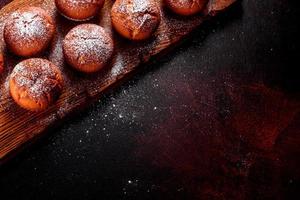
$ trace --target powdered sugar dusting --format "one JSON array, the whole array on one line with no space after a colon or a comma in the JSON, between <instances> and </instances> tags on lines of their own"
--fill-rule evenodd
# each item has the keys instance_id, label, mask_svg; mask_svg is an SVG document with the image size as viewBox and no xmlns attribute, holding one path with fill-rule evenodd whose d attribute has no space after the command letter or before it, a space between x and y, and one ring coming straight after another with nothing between
<instances>
[{"instance_id":1,"label":"powdered sugar dusting","mask_svg":"<svg viewBox=\"0 0 300 200\"><path fill-rule=\"evenodd\" d=\"M84 6L97 5L102 4L104 0L58 0L56 1L61 1L71 6Z\"/></svg>"},{"instance_id":2,"label":"powdered sugar dusting","mask_svg":"<svg viewBox=\"0 0 300 200\"><path fill-rule=\"evenodd\" d=\"M55 0L56 4L56 6L61 14L67 18L76 21L85 21L89 19L94 17L94 15L96 15L98 10L104 5L104 0Z\"/></svg>"},{"instance_id":3,"label":"powdered sugar dusting","mask_svg":"<svg viewBox=\"0 0 300 200\"><path fill-rule=\"evenodd\" d=\"M15 26L17 30L17 34L24 39L35 37L37 37L44 34L45 30L43 27L44 25L43 21L40 16L39 16L35 13L30 12L26 12L22 14L19 13L19 12L12 14L13 20L15 20Z\"/></svg>"},{"instance_id":4,"label":"powdered sugar dusting","mask_svg":"<svg viewBox=\"0 0 300 200\"><path fill-rule=\"evenodd\" d=\"M11 14L10 18L6 22L4 30L4 37L9 46L13 46L14 48L32 50L30 49L42 48L48 43L53 36L54 28L54 23L51 18L45 11L40 8L28 7L25 9L18 10Z\"/></svg>"},{"instance_id":5,"label":"powdered sugar dusting","mask_svg":"<svg viewBox=\"0 0 300 200\"><path fill-rule=\"evenodd\" d=\"M72 60L76 60L76 64L82 65L95 64L95 62L101 64L105 64L112 55L113 47L113 42L109 35L105 31L102 27L96 25L90 24L84 24L76 27L69 32L66 37L64 41L64 50L68 57Z\"/></svg>"},{"instance_id":6,"label":"powdered sugar dusting","mask_svg":"<svg viewBox=\"0 0 300 200\"><path fill-rule=\"evenodd\" d=\"M33 98L40 98L45 96L45 94L51 94L56 87L61 84L57 78L59 76L59 72L55 65L48 61L43 59L28 59L18 64L14 69L11 75L11 79L15 82L18 87L22 88Z\"/></svg>"},{"instance_id":7,"label":"powdered sugar dusting","mask_svg":"<svg viewBox=\"0 0 300 200\"><path fill-rule=\"evenodd\" d=\"M191 14L195 14L196 13L202 9L203 9L206 4L207 4L208 0L167 0L168 3L167 4L168 6L175 9L175 10L178 9L191 10Z\"/></svg>"},{"instance_id":8,"label":"powdered sugar dusting","mask_svg":"<svg viewBox=\"0 0 300 200\"><path fill-rule=\"evenodd\" d=\"M116 77L122 73L122 70L124 70L124 66L125 64L123 60L121 55L119 53L115 59L115 65L112 67L110 75L115 78Z\"/></svg>"},{"instance_id":9,"label":"powdered sugar dusting","mask_svg":"<svg viewBox=\"0 0 300 200\"><path fill-rule=\"evenodd\" d=\"M132 39L138 39L141 32L143 34L148 33L153 33L159 25L160 21L160 9L156 1L152 0L117 0L112 9L112 19L114 23L122 23L125 28L131 31L131 35Z\"/></svg>"}]
</instances>

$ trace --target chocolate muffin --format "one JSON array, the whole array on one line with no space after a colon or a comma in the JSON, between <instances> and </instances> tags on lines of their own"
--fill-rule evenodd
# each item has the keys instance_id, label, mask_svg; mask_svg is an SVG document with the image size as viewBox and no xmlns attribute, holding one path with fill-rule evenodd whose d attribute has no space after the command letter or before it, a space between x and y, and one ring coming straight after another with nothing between
<instances>
[{"instance_id":1,"label":"chocolate muffin","mask_svg":"<svg viewBox=\"0 0 300 200\"><path fill-rule=\"evenodd\" d=\"M55 0L55 3L57 8L62 15L69 19L77 21L82 21L90 19L94 17L104 5L105 0Z\"/></svg>"},{"instance_id":2,"label":"chocolate muffin","mask_svg":"<svg viewBox=\"0 0 300 200\"><path fill-rule=\"evenodd\" d=\"M55 102L61 94L63 87L63 79L59 68L49 61L44 59L32 58L23 61L16 65L11 74L9 81L10 94L16 103L23 108L32 111L41 111L45 109Z\"/></svg>"},{"instance_id":3,"label":"chocolate muffin","mask_svg":"<svg viewBox=\"0 0 300 200\"><path fill-rule=\"evenodd\" d=\"M165 3L167 7L175 13L181 15L188 16L196 14L202 11L205 7L208 1L209 0L164 0Z\"/></svg>"},{"instance_id":4,"label":"chocolate muffin","mask_svg":"<svg viewBox=\"0 0 300 200\"><path fill-rule=\"evenodd\" d=\"M68 64L77 70L82 72L89 73L95 72L99 70L105 66L112 56L114 47L112 38L110 36L102 27L94 24L83 24L79 25L72 29L70 31L66 36L63 42L63 50L65 58Z\"/></svg>"},{"instance_id":5,"label":"chocolate muffin","mask_svg":"<svg viewBox=\"0 0 300 200\"><path fill-rule=\"evenodd\" d=\"M55 24L51 16L44 10L40 8L36 7L26 7L12 13L10 17L7 20L4 27L4 39L8 47L11 51L17 55L22 56L34 56L40 53L47 48L53 37L55 33Z\"/></svg>"},{"instance_id":6,"label":"chocolate muffin","mask_svg":"<svg viewBox=\"0 0 300 200\"><path fill-rule=\"evenodd\" d=\"M116 0L112 8L111 13L111 17L113 26L118 33L124 37L131 40L144 40L150 38L159 26L161 19L161 12L159 6L155 0Z\"/></svg>"}]
</instances>

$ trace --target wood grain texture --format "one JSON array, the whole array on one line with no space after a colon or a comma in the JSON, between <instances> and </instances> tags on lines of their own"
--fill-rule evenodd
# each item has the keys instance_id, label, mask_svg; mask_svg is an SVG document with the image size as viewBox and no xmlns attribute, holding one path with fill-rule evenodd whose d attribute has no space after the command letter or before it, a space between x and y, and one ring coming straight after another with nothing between
<instances>
[{"instance_id":1,"label":"wood grain texture","mask_svg":"<svg viewBox=\"0 0 300 200\"><path fill-rule=\"evenodd\" d=\"M5 64L5 68L3 73L0 78L0 163L10 154L46 131L50 127L58 123L69 115L74 111L85 107L95 100L99 98L105 91L121 81L138 68L142 63L146 63L152 57L160 53L175 44L197 27L206 19L231 5L236 0L210 0L206 9L205 14L186 18L178 17L167 11L163 8L161 25L159 27L153 38L147 41L135 43L124 39L119 36L112 30L110 18L110 11L113 1L107 0L104 7L99 15L91 21L104 27L112 36L115 42L115 53L109 65L99 73L91 75L84 75L74 71L64 63L61 45L63 38L69 30L79 24L67 20L59 15L56 10L53 0L15 0L9 4L0 11L0 48L4 50ZM57 23L57 33L49 49L41 57L47 58L58 66L62 70L65 81L65 87L63 93L57 103L45 111L37 113L27 111L17 106L9 95L8 88L8 81L9 75L15 65L23 59L16 56L6 50L2 35L4 23L9 14L17 9L28 5L41 7L48 11L55 19ZM158 0L162 7L164 7L162 2Z\"/></svg>"}]
</instances>

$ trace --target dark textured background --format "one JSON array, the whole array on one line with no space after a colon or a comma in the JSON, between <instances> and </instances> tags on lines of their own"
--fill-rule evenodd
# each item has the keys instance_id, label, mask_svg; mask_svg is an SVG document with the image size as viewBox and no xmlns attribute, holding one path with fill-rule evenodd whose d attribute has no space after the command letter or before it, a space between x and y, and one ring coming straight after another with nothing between
<instances>
[{"instance_id":1,"label":"dark textured background","mask_svg":"<svg viewBox=\"0 0 300 200\"><path fill-rule=\"evenodd\" d=\"M75 116L66 123L4 165L0 169L0 199L48 199L214 199L295 199L299 198L300 172L300 82L298 70L299 66L299 8L296 0L243 0L225 13L196 30L185 42L166 56L140 72L129 81L107 95L86 112ZM0 5L4 5L9 1L1 0Z\"/></svg>"}]
</instances>

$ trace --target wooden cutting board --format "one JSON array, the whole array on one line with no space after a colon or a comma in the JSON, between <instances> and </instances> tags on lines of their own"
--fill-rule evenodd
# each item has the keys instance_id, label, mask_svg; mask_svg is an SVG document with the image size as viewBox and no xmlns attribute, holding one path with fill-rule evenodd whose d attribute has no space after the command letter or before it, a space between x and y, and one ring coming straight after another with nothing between
<instances>
[{"instance_id":1,"label":"wooden cutting board","mask_svg":"<svg viewBox=\"0 0 300 200\"><path fill-rule=\"evenodd\" d=\"M61 44L64 37L69 30L79 24L65 19L58 14L54 4L54 0L15 0L3 8L0 12L0 48L4 50L5 64L5 68L4 73L0 75L0 164L15 152L26 144L31 143L36 138L46 132L51 126L56 125L76 110L80 110L99 98L106 90L119 83L142 64L147 62L150 58L159 54L178 42L201 24L205 20L223 10L235 2L237 0L210 0L206 9L205 14L194 16L189 18L177 16L166 10L161 0L157 0L163 8L161 25L153 38L143 42L133 42L123 39L112 30L110 18L110 12L113 2L112 0L107 0L104 7L99 15L89 23L95 23L104 27L112 36L115 42L115 53L109 65L102 71L96 74L90 75L86 75L76 72L64 63ZM15 10L29 5L42 7L53 15L57 23L57 33L49 49L42 57L47 58L58 66L62 70L65 81L65 88L60 98L55 105L42 112L36 113L30 112L23 109L16 105L10 96L8 90L8 79L13 67L23 59L16 56L6 50L2 35L4 22L11 12Z\"/></svg>"}]
</instances>

